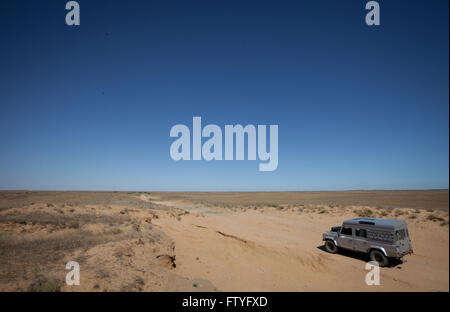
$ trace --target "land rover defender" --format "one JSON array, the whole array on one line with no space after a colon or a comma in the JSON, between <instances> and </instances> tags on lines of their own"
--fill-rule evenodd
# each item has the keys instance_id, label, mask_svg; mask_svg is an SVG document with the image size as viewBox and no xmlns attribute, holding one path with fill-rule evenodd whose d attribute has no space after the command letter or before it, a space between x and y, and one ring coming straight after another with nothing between
<instances>
[{"instance_id":1,"label":"land rover defender","mask_svg":"<svg viewBox=\"0 0 450 312\"><path fill-rule=\"evenodd\" d=\"M325 249L331 253L336 253L339 248L361 252L369 254L372 261L378 262L379 266L387 266L390 259L396 259L405 263L402 259L405 255L413 253L406 221L401 220L370 218L355 218L343 221L342 226L332 227L330 231L323 233L323 240L325 243Z\"/></svg>"}]
</instances>

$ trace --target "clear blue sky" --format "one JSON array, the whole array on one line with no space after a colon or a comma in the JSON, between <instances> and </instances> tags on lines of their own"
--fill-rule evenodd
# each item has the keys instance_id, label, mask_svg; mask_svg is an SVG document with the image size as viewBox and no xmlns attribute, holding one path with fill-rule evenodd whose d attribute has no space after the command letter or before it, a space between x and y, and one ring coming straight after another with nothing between
<instances>
[{"instance_id":1,"label":"clear blue sky","mask_svg":"<svg viewBox=\"0 0 450 312\"><path fill-rule=\"evenodd\" d=\"M0 189L163 190L316 190L449 188L449 4L448 0L418 1L381 1L381 27L370 27L365 24L365 1L245 1L116 1L80 0L81 24L78 28L65 25L65 1L32 1L6 0L0 2ZM276 172L258 172L258 161L173 161L170 157L170 128L177 123L191 125L193 116L201 116L204 124L279 124L279 163Z\"/></svg>"}]
</instances>

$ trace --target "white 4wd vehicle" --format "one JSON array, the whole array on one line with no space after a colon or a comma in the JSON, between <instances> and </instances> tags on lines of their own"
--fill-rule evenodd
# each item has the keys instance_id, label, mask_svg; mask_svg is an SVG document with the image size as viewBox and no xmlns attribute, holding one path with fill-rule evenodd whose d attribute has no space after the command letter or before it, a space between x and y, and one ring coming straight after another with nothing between
<instances>
[{"instance_id":1,"label":"white 4wd vehicle","mask_svg":"<svg viewBox=\"0 0 450 312\"><path fill-rule=\"evenodd\" d=\"M325 241L325 249L331 253L336 253L339 248L357 251L369 254L372 261L376 261L381 266L387 266L389 263L389 258L393 258L401 260L403 256L413 253L406 222L402 220L367 218L356 218L343 221L342 226L334 227L328 232L323 233L323 241Z\"/></svg>"}]
</instances>

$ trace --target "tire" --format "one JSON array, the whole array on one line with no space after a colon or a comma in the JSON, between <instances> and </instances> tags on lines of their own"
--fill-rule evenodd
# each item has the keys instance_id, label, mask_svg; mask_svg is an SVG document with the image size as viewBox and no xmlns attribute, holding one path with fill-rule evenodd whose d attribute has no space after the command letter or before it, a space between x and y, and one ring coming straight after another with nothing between
<instances>
[{"instance_id":1,"label":"tire","mask_svg":"<svg viewBox=\"0 0 450 312\"><path fill-rule=\"evenodd\" d=\"M333 241L329 240L325 241L325 247L326 251L333 254L337 253L338 249L338 248Z\"/></svg>"},{"instance_id":2,"label":"tire","mask_svg":"<svg viewBox=\"0 0 450 312\"><path fill-rule=\"evenodd\" d=\"M372 250L370 253L370 257L371 261L374 261L378 263L380 267L384 267L388 265L389 261L388 259L381 251L377 250Z\"/></svg>"}]
</instances>

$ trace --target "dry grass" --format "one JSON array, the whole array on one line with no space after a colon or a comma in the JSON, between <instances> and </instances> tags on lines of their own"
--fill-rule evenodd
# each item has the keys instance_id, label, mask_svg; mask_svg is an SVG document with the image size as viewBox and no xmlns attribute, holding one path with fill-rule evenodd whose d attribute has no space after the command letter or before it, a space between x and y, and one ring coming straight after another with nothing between
<instances>
[{"instance_id":1,"label":"dry grass","mask_svg":"<svg viewBox=\"0 0 450 312\"><path fill-rule=\"evenodd\" d=\"M96 208L87 206L82 206L75 209L73 205L44 203L38 204L33 203L29 208L10 208L0 211L0 285L15 285L17 281L28 281L28 286L12 289L42 292L48 292L59 291L63 282L47 274L57 267L60 272L64 264L64 258L77 252L83 253L92 248L99 245L124 241L129 241L140 237L138 221L129 214L99 214ZM84 259L82 256L72 260L83 263ZM155 241L155 237L146 237L148 241ZM107 204L104 208L109 210Z\"/></svg>"},{"instance_id":2,"label":"dry grass","mask_svg":"<svg viewBox=\"0 0 450 312\"><path fill-rule=\"evenodd\" d=\"M241 205L261 206L276 205L291 205L295 206L306 205L318 205L338 207L349 206L368 206L384 208L394 207L401 208L428 209L448 211L449 195L448 190L428 190L426 191L329 191L307 192L152 192L152 195L160 198L163 200L183 200L207 206L229 208Z\"/></svg>"}]
</instances>

